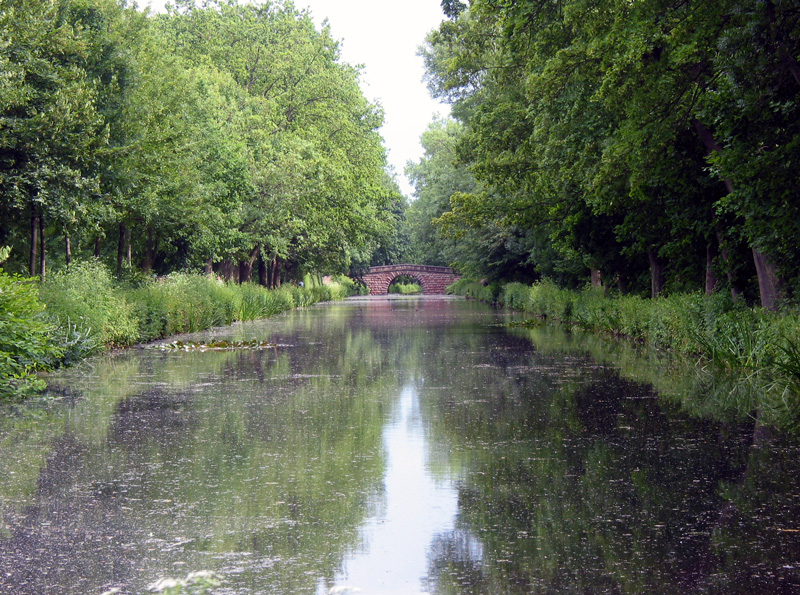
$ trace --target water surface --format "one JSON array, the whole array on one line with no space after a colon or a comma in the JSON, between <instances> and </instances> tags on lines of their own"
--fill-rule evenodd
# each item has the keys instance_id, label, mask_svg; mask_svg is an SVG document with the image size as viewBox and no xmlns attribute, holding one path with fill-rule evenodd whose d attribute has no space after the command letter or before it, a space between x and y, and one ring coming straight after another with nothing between
<instances>
[{"instance_id":1,"label":"water surface","mask_svg":"<svg viewBox=\"0 0 800 595\"><path fill-rule=\"evenodd\" d=\"M619 345L550 328L510 329L503 324L510 316L467 301L438 298L369 299L361 298L195 335L193 339L267 340L276 346L261 350L181 352L139 348L97 359L53 376L48 397L2 407L0 414L0 593L97 594L115 586L123 593L143 593L156 579L212 569L225 579L217 594L436 593L800 593L800 460L797 440L772 433L752 422L693 418L657 393L678 388L687 376L661 370Z\"/></svg>"}]
</instances>

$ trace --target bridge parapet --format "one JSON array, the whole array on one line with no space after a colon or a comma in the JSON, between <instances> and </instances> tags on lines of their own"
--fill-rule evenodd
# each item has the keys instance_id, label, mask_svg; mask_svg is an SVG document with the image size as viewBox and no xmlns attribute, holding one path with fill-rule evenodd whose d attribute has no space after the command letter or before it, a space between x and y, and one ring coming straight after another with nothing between
<instances>
[{"instance_id":1,"label":"bridge parapet","mask_svg":"<svg viewBox=\"0 0 800 595\"><path fill-rule=\"evenodd\" d=\"M446 287L460 278L450 267L408 264L390 265L372 267L362 277L370 291L370 295L384 295L388 293L388 287L394 279L400 276L409 276L417 280L421 285L423 294L443 294Z\"/></svg>"}]
</instances>

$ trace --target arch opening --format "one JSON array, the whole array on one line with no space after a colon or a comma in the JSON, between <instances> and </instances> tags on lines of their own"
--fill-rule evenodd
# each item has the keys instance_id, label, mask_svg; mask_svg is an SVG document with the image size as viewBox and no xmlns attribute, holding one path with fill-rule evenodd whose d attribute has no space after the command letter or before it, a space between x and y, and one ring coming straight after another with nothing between
<instances>
[{"instance_id":1,"label":"arch opening","mask_svg":"<svg viewBox=\"0 0 800 595\"><path fill-rule=\"evenodd\" d=\"M390 279L387 289L388 294L415 295L424 294L424 285L421 278L412 274L404 273L399 273Z\"/></svg>"}]
</instances>

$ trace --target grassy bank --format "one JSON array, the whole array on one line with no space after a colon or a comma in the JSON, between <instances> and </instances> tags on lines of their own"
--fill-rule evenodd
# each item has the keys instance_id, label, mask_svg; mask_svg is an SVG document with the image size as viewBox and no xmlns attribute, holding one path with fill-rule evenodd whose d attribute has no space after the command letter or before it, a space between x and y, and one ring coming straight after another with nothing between
<instances>
[{"instance_id":1,"label":"grassy bank","mask_svg":"<svg viewBox=\"0 0 800 595\"><path fill-rule=\"evenodd\" d=\"M72 364L104 349L127 346L187 332L267 317L293 308L307 306L317 302L341 299L355 293L351 280L342 277L333 285L309 284L304 287L287 285L275 290L267 290L255 284L225 284L214 278L195 274L174 274L162 279L116 280L105 266L97 262L84 262L73 265L69 270L52 274L45 283L6 274L0 268L0 398L21 397L41 389L45 385L37 373Z\"/></svg>"},{"instance_id":2,"label":"grassy bank","mask_svg":"<svg viewBox=\"0 0 800 595\"><path fill-rule=\"evenodd\" d=\"M496 303L505 307L530 314L533 318L530 323L555 322L570 327L622 338L674 354L697 367L699 381L707 384L708 409L723 408L754 416L785 429L800 429L800 316L795 309L775 313L733 302L729 294L721 293L709 297L702 293L680 294L654 299L645 299L634 296L606 296L602 289L589 287L579 292L561 289L551 282L545 281L530 286L517 283L485 287L467 280L461 280L449 288L452 293Z\"/></svg>"}]
</instances>

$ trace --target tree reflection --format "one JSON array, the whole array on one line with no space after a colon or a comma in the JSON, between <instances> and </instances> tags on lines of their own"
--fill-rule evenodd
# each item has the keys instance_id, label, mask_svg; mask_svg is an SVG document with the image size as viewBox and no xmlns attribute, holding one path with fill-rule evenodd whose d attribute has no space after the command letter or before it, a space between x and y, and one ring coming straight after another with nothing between
<instances>
[{"instance_id":1,"label":"tree reflection","mask_svg":"<svg viewBox=\"0 0 800 595\"><path fill-rule=\"evenodd\" d=\"M456 390L428 389L421 399L428 404L434 440L450 445L452 465L460 477L459 514L460 531L481 540L481 550L459 548L456 534L433 549L430 570L436 593L624 592L685 593L719 589L723 592L765 591L780 592L796 577L797 534L763 527L765 517L792 527L789 514L796 514L796 497L785 498L785 515L771 508L761 520L755 511L750 522L733 524L739 531L729 541L740 546L728 550L731 521L720 522L732 509L740 519L762 498L773 503L775 493L797 494L799 476L770 464L770 473L756 472L757 477L779 476L767 486L741 478L752 473L752 424L734 425L689 418L658 398L651 386L621 379L619 372L576 355L547 354L516 344L517 337L505 343L485 345L489 353L476 364L459 361L463 376ZM429 364L427 379L453 367L456 361L439 361ZM767 451L796 461L797 443ZM736 577L751 568L764 568L746 582Z\"/></svg>"},{"instance_id":2,"label":"tree reflection","mask_svg":"<svg viewBox=\"0 0 800 595\"><path fill-rule=\"evenodd\" d=\"M432 594L798 592L800 560L800 463L797 440L769 434L754 425L689 417L658 394L658 387L681 382L612 345L604 357L601 343L547 329L540 335L497 327L498 315L475 304L364 301L297 312L282 319L214 331L232 339L266 339L278 346L264 351L164 353L150 349L94 361L90 367L60 373L52 384L69 388L70 398L8 407L0 420L0 591L15 593L97 593L112 585L136 593L157 577L202 569L221 571L231 593L315 593L333 585L346 557L361 546L361 526L385 502L383 427L403 386L413 384L419 395L421 425L428 445L427 468L440 482L456 482L459 508L454 527L433 537L425 586ZM613 358L621 367L601 363Z\"/></svg>"}]
</instances>

